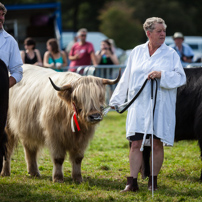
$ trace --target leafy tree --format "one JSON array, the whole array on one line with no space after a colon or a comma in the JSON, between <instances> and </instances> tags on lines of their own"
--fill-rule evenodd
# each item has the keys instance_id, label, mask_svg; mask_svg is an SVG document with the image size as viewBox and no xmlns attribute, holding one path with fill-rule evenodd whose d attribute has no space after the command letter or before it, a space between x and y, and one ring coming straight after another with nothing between
<instances>
[{"instance_id":1,"label":"leafy tree","mask_svg":"<svg viewBox=\"0 0 202 202\"><path fill-rule=\"evenodd\" d=\"M100 31L107 35L109 38L113 38L115 41L117 46L122 48L125 49L131 49L142 41L145 35L143 31L142 24L137 20L133 19L133 15L134 9L129 7L126 3L116 2L112 2L114 3L109 4L102 10L99 18L101 21L100 27Z\"/></svg>"},{"instance_id":2,"label":"leafy tree","mask_svg":"<svg viewBox=\"0 0 202 202\"><path fill-rule=\"evenodd\" d=\"M184 35L200 35L202 34L198 31L201 26L196 26L197 23L196 16L200 16L202 17L199 7L201 7L202 3L201 1L195 0L191 1L185 0L169 0L171 1L163 0L152 0L154 1L146 0L135 0L137 1L129 0L125 0L129 6L133 7L135 8L134 17L135 19L139 19L142 23L149 17L159 17L163 18L168 26L167 31L167 35L173 35L174 32L179 31L183 32Z\"/></svg>"},{"instance_id":3,"label":"leafy tree","mask_svg":"<svg viewBox=\"0 0 202 202\"><path fill-rule=\"evenodd\" d=\"M184 35L202 35L202 28L200 20L202 17L202 1L198 0L158 0L109 0L60 0L62 7L62 18L63 30L77 31L80 27L86 27L90 31L99 31L99 29L113 38L117 38L117 43L122 43L124 44L125 39L127 44L133 32L135 33L130 46L139 43L136 41L143 42L146 38L142 30L142 25L146 19L146 18L155 16L163 18L168 26L167 31L167 35L173 35L174 32L179 31L183 32ZM59 0L2 0L1 2L8 5L26 3L38 3L55 2ZM119 33L113 32L111 30L117 27L119 28ZM121 42L119 42L117 35L120 34L122 39ZM124 31L126 35L121 35ZM108 4L113 1L115 3ZM123 26L125 30L122 30ZM107 6L103 6L107 4Z\"/></svg>"},{"instance_id":4,"label":"leafy tree","mask_svg":"<svg viewBox=\"0 0 202 202\"><path fill-rule=\"evenodd\" d=\"M73 31L77 31L79 28L84 27L88 29L90 31L97 31L99 27L99 19L98 21L99 10L103 7L105 3L110 1L112 0L95 0L97 1L91 0L61 0L62 4L62 9L63 25L64 29L72 30Z\"/></svg>"}]
</instances>

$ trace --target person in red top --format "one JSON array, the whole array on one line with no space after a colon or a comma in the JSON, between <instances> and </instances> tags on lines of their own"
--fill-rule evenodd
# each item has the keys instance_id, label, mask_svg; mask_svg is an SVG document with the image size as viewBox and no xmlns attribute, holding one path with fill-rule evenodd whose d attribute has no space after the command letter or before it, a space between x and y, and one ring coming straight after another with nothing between
<instances>
[{"instance_id":1,"label":"person in red top","mask_svg":"<svg viewBox=\"0 0 202 202\"><path fill-rule=\"evenodd\" d=\"M89 42L86 41L87 31L87 29L83 28L79 30L78 33L79 42L76 42L72 47L69 54L69 60L71 60L69 71L73 71L74 72L76 71L76 67L80 66L91 65L91 60L93 64L93 65L97 65L94 49L93 44Z\"/></svg>"}]
</instances>

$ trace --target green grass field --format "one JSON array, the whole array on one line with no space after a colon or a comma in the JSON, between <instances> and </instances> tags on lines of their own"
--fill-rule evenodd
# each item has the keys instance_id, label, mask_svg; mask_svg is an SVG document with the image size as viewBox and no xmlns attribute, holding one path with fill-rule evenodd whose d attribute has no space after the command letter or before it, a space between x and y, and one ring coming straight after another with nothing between
<instances>
[{"instance_id":1,"label":"green grass field","mask_svg":"<svg viewBox=\"0 0 202 202\"><path fill-rule=\"evenodd\" d=\"M128 193L122 194L118 192L125 187L126 182L126 178L129 174L129 164L128 157L129 153L128 142L125 137L125 125L126 113L120 115L115 112L109 112L97 128L94 138L91 142L86 152L82 165L82 171L84 182L80 184L75 184L71 178L71 166L67 157L63 166L64 174L64 183L52 183L52 163L47 149L44 149L41 153L38 160L41 177L37 178L30 177L27 173L23 149L20 143L12 158L11 167L11 177L0 177L0 202L31 202L46 201L55 202L84 201L88 202L95 201L118 201L122 202L135 201L170 201L174 202L181 201L202 201L202 183L199 181L201 165L200 156L200 150L196 141L181 141L174 144L174 147L165 147L165 157L162 169L158 178L158 191L154 192L154 196L152 199L152 194L147 189L147 183L148 179L142 180L140 174L138 180L140 191L136 193Z\"/></svg>"}]
</instances>

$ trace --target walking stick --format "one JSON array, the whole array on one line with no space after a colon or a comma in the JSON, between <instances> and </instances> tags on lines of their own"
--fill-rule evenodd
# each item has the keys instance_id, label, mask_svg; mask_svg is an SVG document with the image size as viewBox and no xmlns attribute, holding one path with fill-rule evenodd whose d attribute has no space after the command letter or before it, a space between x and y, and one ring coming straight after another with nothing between
<instances>
[{"instance_id":1,"label":"walking stick","mask_svg":"<svg viewBox=\"0 0 202 202\"><path fill-rule=\"evenodd\" d=\"M151 136L152 142L152 146L151 144L152 150L152 196L153 198L154 188L154 183L153 168L153 116L154 118L153 109L153 80L151 80L151 123L152 131L151 129L152 133Z\"/></svg>"}]
</instances>

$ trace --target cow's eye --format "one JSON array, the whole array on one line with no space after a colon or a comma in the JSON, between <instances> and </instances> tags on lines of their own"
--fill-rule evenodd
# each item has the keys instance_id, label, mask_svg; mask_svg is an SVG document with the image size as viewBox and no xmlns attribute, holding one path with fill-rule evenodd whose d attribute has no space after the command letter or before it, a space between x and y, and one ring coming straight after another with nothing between
<instances>
[{"instance_id":1,"label":"cow's eye","mask_svg":"<svg viewBox=\"0 0 202 202\"><path fill-rule=\"evenodd\" d=\"M80 113L82 110L83 109L78 109L78 113Z\"/></svg>"},{"instance_id":2,"label":"cow's eye","mask_svg":"<svg viewBox=\"0 0 202 202\"><path fill-rule=\"evenodd\" d=\"M103 105L102 107L101 105L100 110L103 111L104 109Z\"/></svg>"}]
</instances>

